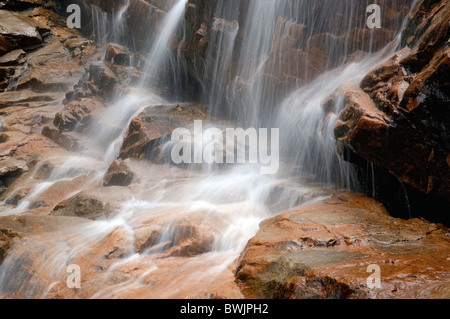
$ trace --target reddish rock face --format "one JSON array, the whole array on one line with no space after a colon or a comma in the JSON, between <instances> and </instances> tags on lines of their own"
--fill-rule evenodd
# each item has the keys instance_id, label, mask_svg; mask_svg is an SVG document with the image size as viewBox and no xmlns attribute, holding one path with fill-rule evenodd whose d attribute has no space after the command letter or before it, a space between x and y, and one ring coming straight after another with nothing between
<instances>
[{"instance_id":1,"label":"reddish rock face","mask_svg":"<svg viewBox=\"0 0 450 319\"><path fill-rule=\"evenodd\" d=\"M449 45L450 5L449 1L421 1L416 11L412 13L409 23L403 34L403 41L407 46L386 63L372 70L361 82L360 89L354 88L346 91L345 107L336 126L335 133L340 150L347 148L369 161L386 169L406 183L427 194L431 194L450 201L450 167L447 162L450 151L450 114L448 110L450 88L448 80L450 72L450 50Z\"/></svg>"},{"instance_id":2,"label":"reddish rock face","mask_svg":"<svg viewBox=\"0 0 450 319\"><path fill-rule=\"evenodd\" d=\"M299 207L262 222L256 236L250 240L240 259L236 273L236 280L246 298L406 298L418 298L449 297L448 287L450 283L449 263L450 233L445 227L415 219L406 221L390 217L382 205L375 201L359 195L344 193L336 193L333 197L311 204ZM368 288L367 280L371 273L366 271L369 265L378 265L381 270L381 288Z\"/></svg>"},{"instance_id":3,"label":"reddish rock face","mask_svg":"<svg viewBox=\"0 0 450 319\"><path fill-rule=\"evenodd\" d=\"M410 9L410 5L400 1L379 1L383 14L383 24L381 29L373 29L365 28L367 16L366 11L367 3L343 0L338 2L325 0L313 2L300 0L293 3L285 11L281 10L273 28L274 32L273 39L268 52L263 52L266 61L259 74L254 76L262 79L267 96L277 96L276 100L283 97L295 87L312 80L324 71L342 64L352 54L361 51L375 51L381 49L392 40L402 20ZM180 49L187 60L188 71L193 77L207 84L215 74L204 67L205 61L211 60L214 62L221 59L222 52L216 52L220 42L231 32L225 28L216 28L219 21L223 24L237 23L239 27L235 48L235 54L229 72L230 81L236 76L238 65L245 67L253 59L262 58L257 56L248 57L249 61L236 61L243 56L238 53L248 27L248 19L253 14L249 8L250 1L234 1L231 5L239 8L235 21L228 21L222 17L225 13L220 10L218 1L214 7L209 0L189 0L186 9L186 41ZM301 17L316 17L312 20L299 21ZM261 1L261 6L267 5L269 11L269 4ZM315 19L320 20L320 24L316 25ZM350 9L353 16L347 16ZM279 0L280 8L284 2ZM256 81L253 77L250 81Z\"/></svg>"}]
</instances>

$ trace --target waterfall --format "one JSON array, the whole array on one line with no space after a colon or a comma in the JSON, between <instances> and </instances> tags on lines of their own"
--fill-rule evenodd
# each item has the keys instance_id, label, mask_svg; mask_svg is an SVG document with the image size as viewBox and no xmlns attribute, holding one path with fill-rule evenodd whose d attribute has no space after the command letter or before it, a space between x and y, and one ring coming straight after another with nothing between
<instances>
[{"instance_id":1,"label":"waterfall","mask_svg":"<svg viewBox=\"0 0 450 319\"><path fill-rule=\"evenodd\" d=\"M257 232L259 223L274 214L304 203L329 196L328 187L355 188L352 168L336 154L333 129L344 101L337 97L330 106L324 108L326 98L347 82L358 83L371 68L394 53L398 45L402 18L391 20L392 35L382 46L373 37L373 32L364 33L365 15L358 14L370 1L325 0L312 10L312 2L307 0L216 0L214 4L214 20L203 66L198 66L206 72L198 76L204 96L213 116L208 121L225 120L216 125L240 125L245 128L280 127L281 171L276 175L261 175L256 167L243 165L230 168L200 171L142 161L136 164L140 174L138 183L129 189L132 194L122 201L118 213L108 218L72 225L47 233L30 235L11 251L0 266L0 296L35 298L54 296L66 275L66 265L79 263L86 267L90 281L81 295L87 298L103 298L130 297L135 292L144 297L182 297L228 271L250 238ZM58 168L44 181L34 186L32 190L16 207L4 209L0 215L19 215L30 212L30 203L50 187L61 181L87 175L87 180L83 186L70 195L99 186L108 167L117 157L128 125L144 108L169 103L150 89L167 81L181 90L178 81L186 76L186 67L180 47L187 37L183 18L187 0L180 0L175 3L162 22L159 35L150 40L143 73L147 76L130 92L123 94L82 132L86 148L80 153L58 159ZM116 15L112 24L98 7L92 8L98 42L105 47L110 40L124 44L126 33L122 26L130 0ZM156 257L173 248L186 236L200 237L199 253L185 260L175 252L166 259ZM90 263L107 240L114 240L121 255L114 262L103 256ZM152 232L152 244L137 251L138 232ZM181 43L174 49L170 43L176 33L182 35ZM319 52L312 49L318 43L323 46ZM400 6L401 0L393 0L393 7ZM18 263L28 264L27 269L17 267ZM162 285L159 280L163 277L168 281Z\"/></svg>"},{"instance_id":2,"label":"waterfall","mask_svg":"<svg viewBox=\"0 0 450 319\"><path fill-rule=\"evenodd\" d=\"M304 0L252 0L245 2L234 2L229 7L222 1L216 2L212 34L208 48L205 66L206 73L204 87L206 98L213 114L236 120L245 127L277 127L281 129L282 141L281 146L283 154L291 161L285 165L296 170L298 176L305 176L316 182L356 189L354 173L351 166L335 153L333 129L342 106L342 101L336 100L329 110L324 110L325 99L347 82L358 84L373 66L392 55L399 44L400 38L395 36L401 29L404 20L401 15L385 24L392 34L392 38L383 38L384 42L374 38L375 30L367 29L365 11L371 1L322 1L316 5ZM400 10L402 1L391 1L392 10ZM320 42L321 52L312 50ZM315 65L315 55L319 55L319 64Z\"/></svg>"},{"instance_id":3,"label":"waterfall","mask_svg":"<svg viewBox=\"0 0 450 319\"><path fill-rule=\"evenodd\" d=\"M164 19L161 25L159 34L154 41L151 42L151 47L148 55L147 56L147 61L143 72L149 76L149 81L142 80L140 84L142 86L153 86L157 85L164 71L168 68L176 69L174 60L176 60L172 52L169 47L170 41L173 40L172 37L177 31L185 11L187 0L179 0ZM172 84L176 86L176 83Z\"/></svg>"}]
</instances>

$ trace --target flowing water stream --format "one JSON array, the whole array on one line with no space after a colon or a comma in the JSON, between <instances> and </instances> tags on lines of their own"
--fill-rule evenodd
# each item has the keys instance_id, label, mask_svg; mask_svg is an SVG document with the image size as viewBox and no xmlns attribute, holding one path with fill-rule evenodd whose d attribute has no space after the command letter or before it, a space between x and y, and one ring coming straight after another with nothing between
<instances>
[{"instance_id":1,"label":"flowing water stream","mask_svg":"<svg viewBox=\"0 0 450 319\"><path fill-rule=\"evenodd\" d=\"M325 72L310 81L299 81L294 89L273 92L262 75L277 72L293 61L281 59L275 63L268 63L273 47L283 34L295 37L302 25L308 25L296 41L305 47L311 35L330 31L330 24L336 23L343 29L365 28L355 16L362 5L356 1L333 1L310 16L309 1L267 0L249 0L243 16L241 1L216 0L215 5L215 32L211 37L204 63L207 80L202 83L205 98L213 115L220 115L242 127L280 127L280 150L282 155L279 173L272 175L261 175L258 167L241 165L225 169L190 170L167 164L141 163L139 183L134 184L129 194L123 194L119 213L106 219L65 226L53 232L39 232L22 240L6 258L0 268L0 296L31 298L57 297L60 286L67 276L66 267L70 264L79 264L85 277L82 292L74 297L110 298L143 297L164 298L189 296L214 282L230 277L233 264L251 237L255 235L262 220L294 206L325 197L335 188L356 189L354 171L336 154L333 129L343 102L337 98L331 111L322 109L323 101L346 82L358 84L371 68L391 56L397 49L402 18L394 22L392 42L380 50L368 48L361 58L351 62L347 59L356 39L347 35L340 46L330 42L324 50L329 53L324 62ZM157 38L152 39L145 71L153 81L143 81L132 92L117 97L116 102L105 111L99 122L92 123L84 133L86 145L81 154L50 159L59 164L44 181L36 183L26 197L13 207L4 202L0 216L20 215L31 211L33 202L57 183L86 175L87 179L77 191L99 186L110 164L117 158L128 123L148 106L169 104L164 99L146 89L167 68L171 68L175 78L185 76L184 61L167 48L174 33L184 33L184 13L187 0L176 1L162 23L162 31ZM157 258L190 236L208 248L188 258L177 257ZM101 45L107 45L111 24L97 7L93 12ZM152 244L136 251L137 233L147 231L156 225L159 234ZM123 34L122 23L129 2L115 15L112 40L119 42ZM113 242L112 257L100 264L96 258L101 246ZM311 72L303 60L298 60L294 66ZM105 267L101 275L97 273L99 267ZM341 12L340 16L333 17L332 12ZM180 224L191 226L179 228Z\"/></svg>"}]
</instances>

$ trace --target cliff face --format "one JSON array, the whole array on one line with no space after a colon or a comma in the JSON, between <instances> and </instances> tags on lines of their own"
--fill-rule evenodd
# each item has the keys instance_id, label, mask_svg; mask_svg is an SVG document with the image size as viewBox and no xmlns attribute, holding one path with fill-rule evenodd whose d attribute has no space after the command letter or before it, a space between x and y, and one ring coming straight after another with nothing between
<instances>
[{"instance_id":1,"label":"cliff face","mask_svg":"<svg viewBox=\"0 0 450 319\"><path fill-rule=\"evenodd\" d=\"M449 1L438 1L422 0L411 14L407 26L402 34L402 43L405 47L386 63L373 69L363 80L359 87L349 89L345 91L345 107L335 128L335 133L340 150L354 153L366 160L386 169L405 183L424 193L450 201L450 112L449 108L450 48L449 42L450 5Z\"/></svg>"}]
</instances>

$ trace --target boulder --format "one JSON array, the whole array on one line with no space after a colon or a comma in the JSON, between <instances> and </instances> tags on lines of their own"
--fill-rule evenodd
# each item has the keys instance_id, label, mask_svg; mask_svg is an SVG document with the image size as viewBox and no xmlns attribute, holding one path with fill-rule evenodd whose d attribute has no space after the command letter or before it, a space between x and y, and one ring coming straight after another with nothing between
<instances>
[{"instance_id":1,"label":"boulder","mask_svg":"<svg viewBox=\"0 0 450 319\"><path fill-rule=\"evenodd\" d=\"M68 216L92 219L107 218L119 209L122 202L130 198L132 193L127 188L119 187L109 187L107 188L101 188L96 190L82 191L68 199L57 204L50 214L52 216Z\"/></svg>"},{"instance_id":2,"label":"boulder","mask_svg":"<svg viewBox=\"0 0 450 319\"><path fill-rule=\"evenodd\" d=\"M115 186L113 185L122 186L129 186L132 181L134 177L134 173L128 165L128 159L124 160L118 159L111 164L104 178L103 185L106 186Z\"/></svg>"},{"instance_id":3,"label":"boulder","mask_svg":"<svg viewBox=\"0 0 450 319\"><path fill-rule=\"evenodd\" d=\"M129 158L141 158L152 159L152 152L160 139L170 134L177 128L187 127L196 120L206 119L206 106L197 104L193 105L185 104L183 105L169 105L149 106L144 111L131 121L122 146L120 154L120 158L124 159Z\"/></svg>"},{"instance_id":4,"label":"boulder","mask_svg":"<svg viewBox=\"0 0 450 319\"><path fill-rule=\"evenodd\" d=\"M95 89L94 93L98 94L99 96L104 98L108 100L112 98L116 92L119 84L119 80L112 70L105 64L101 63L94 63L90 65L89 70L90 82L94 85Z\"/></svg>"},{"instance_id":5,"label":"boulder","mask_svg":"<svg viewBox=\"0 0 450 319\"><path fill-rule=\"evenodd\" d=\"M330 198L296 208L264 221L260 225L260 230L248 243L240 258L235 279L246 298L338 299L347 298L429 298L437 296L448 298L448 290L444 289L450 285L450 276L448 272L448 249L450 242L450 231L442 225L434 224L417 219L403 220L390 217L383 206L374 200L350 193L336 193ZM379 287L370 286L368 282L373 271L370 267L380 268L381 283Z\"/></svg>"},{"instance_id":6,"label":"boulder","mask_svg":"<svg viewBox=\"0 0 450 319\"><path fill-rule=\"evenodd\" d=\"M130 66L132 62L133 56L133 55L129 50L124 47L120 45L114 44L109 44L105 55L105 60L113 64L121 65L126 66Z\"/></svg>"},{"instance_id":7,"label":"boulder","mask_svg":"<svg viewBox=\"0 0 450 319\"><path fill-rule=\"evenodd\" d=\"M76 100L71 102L67 105L63 111L58 112L55 116L53 123L60 131L71 131L78 127L81 128L87 124L92 118L92 113L99 109L103 109L104 105L99 98L80 98Z\"/></svg>"},{"instance_id":8,"label":"boulder","mask_svg":"<svg viewBox=\"0 0 450 319\"><path fill-rule=\"evenodd\" d=\"M3 40L0 40L0 44L3 43L2 47L5 47L6 42L6 47L10 46L15 47L19 47L23 49L31 49L36 47L42 45L43 42L38 30L25 19L8 11L0 10L0 35ZM4 39L6 39L7 43Z\"/></svg>"},{"instance_id":9,"label":"boulder","mask_svg":"<svg viewBox=\"0 0 450 319\"><path fill-rule=\"evenodd\" d=\"M53 141L57 144L63 147L68 150L75 151L79 150L80 147L78 142L76 138L70 135L65 134L60 132L58 129L50 127L51 126L44 126L41 133L42 135L47 137Z\"/></svg>"}]
</instances>

